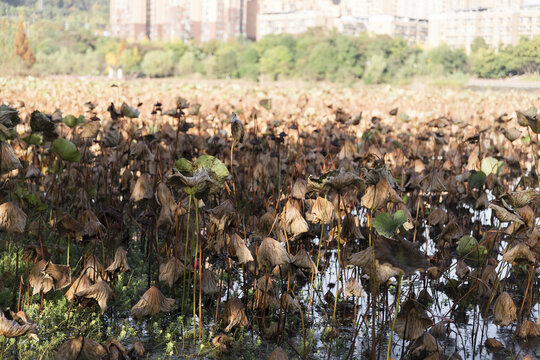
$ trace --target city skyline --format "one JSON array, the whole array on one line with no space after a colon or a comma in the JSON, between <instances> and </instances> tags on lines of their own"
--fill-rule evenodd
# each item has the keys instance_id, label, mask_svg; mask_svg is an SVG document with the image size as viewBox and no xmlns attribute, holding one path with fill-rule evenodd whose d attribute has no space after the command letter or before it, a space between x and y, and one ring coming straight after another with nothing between
<instances>
[{"instance_id":1,"label":"city skyline","mask_svg":"<svg viewBox=\"0 0 540 360\"><path fill-rule=\"evenodd\" d=\"M241 36L256 40L270 34L288 33L293 35L303 33L314 27L333 29L352 36L365 32L374 35L382 34L405 39L408 43L431 47L446 43L454 47L463 47L468 50L475 37L483 37L489 45L515 44L521 36L540 36L540 0L343 0L339 1L327 0L115 0L111 0L110 12L111 32L113 36L131 39L147 38L168 41L193 39L197 41L219 40L224 41Z\"/></svg>"}]
</instances>

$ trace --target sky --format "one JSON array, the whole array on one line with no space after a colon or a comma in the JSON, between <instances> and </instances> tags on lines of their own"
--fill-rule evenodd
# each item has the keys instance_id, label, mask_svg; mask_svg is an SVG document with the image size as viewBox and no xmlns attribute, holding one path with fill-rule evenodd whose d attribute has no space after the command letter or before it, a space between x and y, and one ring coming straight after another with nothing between
<instances>
[{"instance_id":1,"label":"sky","mask_svg":"<svg viewBox=\"0 0 540 360\"><path fill-rule=\"evenodd\" d=\"M525 5L540 5L540 0L524 0Z\"/></svg>"}]
</instances>

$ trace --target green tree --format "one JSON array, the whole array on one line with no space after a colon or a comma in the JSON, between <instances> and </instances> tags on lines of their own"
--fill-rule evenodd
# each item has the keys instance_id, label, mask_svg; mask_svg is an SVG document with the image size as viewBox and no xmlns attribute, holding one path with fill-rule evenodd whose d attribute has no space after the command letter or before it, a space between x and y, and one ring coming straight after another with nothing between
<instances>
[{"instance_id":1,"label":"green tree","mask_svg":"<svg viewBox=\"0 0 540 360\"><path fill-rule=\"evenodd\" d=\"M153 50L146 53L143 58L141 65L141 69L144 74L150 77L164 77L173 75L174 63L174 55L172 51Z\"/></svg>"},{"instance_id":2,"label":"green tree","mask_svg":"<svg viewBox=\"0 0 540 360\"><path fill-rule=\"evenodd\" d=\"M221 78L226 77L236 78L239 76L238 65L238 56L235 50L229 48L227 49L219 50L216 55L216 60L215 75Z\"/></svg>"},{"instance_id":3,"label":"green tree","mask_svg":"<svg viewBox=\"0 0 540 360\"><path fill-rule=\"evenodd\" d=\"M177 65L176 70L176 74L180 76L183 76L191 74L194 72L195 56L192 52L189 51L184 54Z\"/></svg>"},{"instance_id":4,"label":"green tree","mask_svg":"<svg viewBox=\"0 0 540 360\"><path fill-rule=\"evenodd\" d=\"M337 69L339 65L338 61L336 48L327 42L321 42L314 47L309 56L306 66L306 72L315 79L320 80L334 73Z\"/></svg>"},{"instance_id":5,"label":"green tree","mask_svg":"<svg viewBox=\"0 0 540 360\"><path fill-rule=\"evenodd\" d=\"M376 54L371 57L366 64L366 70L365 68L363 79L366 84L373 84L378 83L382 81L384 72L386 68L386 61L382 55Z\"/></svg>"},{"instance_id":6,"label":"green tree","mask_svg":"<svg viewBox=\"0 0 540 360\"><path fill-rule=\"evenodd\" d=\"M480 50L486 50L490 47L489 46L483 37L476 37L471 44L470 49L472 53L475 53L479 51Z\"/></svg>"},{"instance_id":7,"label":"green tree","mask_svg":"<svg viewBox=\"0 0 540 360\"><path fill-rule=\"evenodd\" d=\"M292 67L293 57L288 47L284 45L280 45L269 49L264 52L260 60L260 68L261 72L267 74L271 75L276 80L279 76L284 76L288 75Z\"/></svg>"}]
</instances>

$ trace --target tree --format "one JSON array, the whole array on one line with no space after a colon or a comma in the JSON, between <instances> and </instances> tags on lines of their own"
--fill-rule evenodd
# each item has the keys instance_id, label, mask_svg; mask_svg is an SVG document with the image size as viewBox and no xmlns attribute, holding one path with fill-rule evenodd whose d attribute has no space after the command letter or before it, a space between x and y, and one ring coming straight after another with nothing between
<instances>
[{"instance_id":1,"label":"tree","mask_svg":"<svg viewBox=\"0 0 540 360\"><path fill-rule=\"evenodd\" d=\"M273 78L277 80L278 76L283 75L287 76L292 66L293 56L289 50L289 48L283 45L280 45L269 49L264 52L260 60L260 68L262 72L272 75Z\"/></svg>"},{"instance_id":2,"label":"tree","mask_svg":"<svg viewBox=\"0 0 540 360\"><path fill-rule=\"evenodd\" d=\"M34 58L33 52L29 44L29 40L26 34L25 25L21 20L18 24L15 39L15 44L14 46L15 50L15 54L23 59L27 65L31 67L36 61L35 56Z\"/></svg>"},{"instance_id":3,"label":"tree","mask_svg":"<svg viewBox=\"0 0 540 360\"><path fill-rule=\"evenodd\" d=\"M142 72L146 75L150 77L164 77L173 75L174 63L174 55L172 51L153 50L146 53L143 58L141 65Z\"/></svg>"}]
</instances>

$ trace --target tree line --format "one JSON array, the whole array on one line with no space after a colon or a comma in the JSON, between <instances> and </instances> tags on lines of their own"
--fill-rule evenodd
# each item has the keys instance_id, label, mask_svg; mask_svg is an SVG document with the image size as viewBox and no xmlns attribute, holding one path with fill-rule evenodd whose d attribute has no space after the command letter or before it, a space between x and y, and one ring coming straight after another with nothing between
<instances>
[{"instance_id":1,"label":"tree line","mask_svg":"<svg viewBox=\"0 0 540 360\"><path fill-rule=\"evenodd\" d=\"M322 29L312 29L303 34L296 36L285 34L265 36L256 43L241 37L227 42L212 41L198 43L194 41L152 42L147 40L132 42L106 36L99 32L86 26L75 26L51 20L40 20L25 24L21 16L0 18L0 62L5 74L44 74L103 75L110 69L122 69L126 76L168 77L200 75L213 78L247 78L256 80L261 78L274 79L294 78L343 82L362 80L366 83L398 83L419 76L435 77L453 75L470 75L487 78L498 78L524 74L537 74L540 66L540 37L521 39L517 45L500 46L496 49L487 45L480 37L474 41L469 55L462 49L454 49L444 44L430 50L410 45L400 38L394 38L384 35L371 36L366 33L353 37Z\"/></svg>"}]
</instances>

